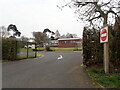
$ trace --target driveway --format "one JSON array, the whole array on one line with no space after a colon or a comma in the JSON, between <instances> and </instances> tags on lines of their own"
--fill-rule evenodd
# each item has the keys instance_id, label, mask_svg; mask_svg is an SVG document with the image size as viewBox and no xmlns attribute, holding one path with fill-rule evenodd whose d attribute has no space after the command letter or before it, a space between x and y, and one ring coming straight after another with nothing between
<instances>
[{"instance_id":1,"label":"driveway","mask_svg":"<svg viewBox=\"0 0 120 90\"><path fill-rule=\"evenodd\" d=\"M39 52L39 53L44 55L44 57L39 57L34 59L30 59L13 62L8 62L3 64L3 88L94 88L96 87L88 76L83 67L79 66L82 64L82 59L81 52ZM57 59L59 55L63 55L63 59L59 60Z\"/></svg>"}]
</instances>

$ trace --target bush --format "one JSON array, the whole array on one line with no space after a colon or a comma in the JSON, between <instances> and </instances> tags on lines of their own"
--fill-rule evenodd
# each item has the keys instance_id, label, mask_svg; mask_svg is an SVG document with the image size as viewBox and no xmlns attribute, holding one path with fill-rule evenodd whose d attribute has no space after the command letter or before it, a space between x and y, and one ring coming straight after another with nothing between
<instances>
[{"instance_id":1,"label":"bush","mask_svg":"<svg viewBox=\"0 0 120 90\"><path fill-rule=\"evenodd\" d=\"M93 29L88 29L84 28L83 35L83 63L84 65L89 66L93 64L96 64L103 63L103 44L100 44L100 40L99 37L100 39L100 34L98 33L101 33L97 30Z\"/></svg>"},{"instance_id":2,"label":"bush","mask_svg":"<svg viewBox=\"0 0 120 90\"><path fill-rule=\"evenodd\" d=\"M49 48L53 51L55 51L57 50L53 47L51 47Z\"/></svg>"},{"instance_id":3,"label":"bush","mask_svg":"<svg viewBox=\"0 0 120 90\"><path fill-rule=\"evenodd\" d=\"M15 60L17 56L17 51L16 42L16 38L12 37L5 39L2 40L2 60Z\"/></svg>"},{"instance_id":4,"label":"bush","mask_svg":"<svg viewBox=\"0 0 120 90\"><path fill-rule=\"evenodd\" d=\"M74 51L82 51L82 48L76 48L74 49L72 50Z\"/></svg>"},{"instance_id":5,"label":"bush","mask_svg":"<svg viewBox=\"0 0 120 90\"><path fill-rule=\"evenodd\" d=\"M46 49L42 48L38 48L34 49L31 50L35 51L44 51Z\"/></svg>"},{"instance_id":6,"label":"bush","mask_svg":"<svg viewBox=\"0 0 120 90\"><path fill-rule=\"evenodd\" d=\"M46 48L46 51L54 51L49 47L51 46L46 46L45 50Z\"/></svg>"},{"instance_id":7,"label":"bush","mask_svg":"<svg viewBox=\"0 0 120 90\"><path fill-rule=\"evenodd\" d=\"M89 66L95 64L103 64L103 44L100 43L100 34L99 30L92 29L88 29L84 28L83 35L83 64L87 66ZM118 25L118 30L113 29L113 27L111 26L108 27L109 31L109 52L110 58L109 56L110 62L110 68L112 72L112 69L117 68L119 68L120 62L120 47L119 49L120 45L120 25Z\"/></svg>"},{"instance_id":8,"label":"bush","mask_svg":"<svg viewBox=\"0 0 120 90\"><path fill-rule=\"evenodd\" d=\"M110 60L111 68L114 67L119 68L120 66L120 24L118 27L118 30L113 29L112 26L109 30L111 31L111 36L109 40L111 41L109 41L110 45L109 43L110 53Z\"/></svg>"}]
</instances>

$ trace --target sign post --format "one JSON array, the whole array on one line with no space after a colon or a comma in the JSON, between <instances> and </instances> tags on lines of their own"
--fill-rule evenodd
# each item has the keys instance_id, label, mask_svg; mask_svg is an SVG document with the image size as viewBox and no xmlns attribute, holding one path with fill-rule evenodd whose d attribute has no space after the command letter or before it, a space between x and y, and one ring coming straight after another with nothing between
<instances>
[{"instance_id":1,"label":"sign post","mask_svg":"<svg viewBox=\"0 0 120 90\"><path fill-rule=\"evenodd\" d=\"M104 70L107 75L109 72L109 50L108 37L108 26L104 27L102 30L101 28L100 35L100 43L104 43Z\"/></svg>"}]
</instances>

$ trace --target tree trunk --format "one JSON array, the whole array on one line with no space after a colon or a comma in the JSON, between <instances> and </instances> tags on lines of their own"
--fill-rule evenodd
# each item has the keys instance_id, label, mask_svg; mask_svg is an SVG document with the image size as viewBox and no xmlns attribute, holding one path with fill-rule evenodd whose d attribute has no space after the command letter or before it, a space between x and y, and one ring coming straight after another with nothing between
<instances>
[{"instance_id":1,"label":"tree trunk","mask_svg":"<svg viewBox=\"0 0 120 90\"><path fill-rule=\"evenodd\" d=\"M107 19L108 14L104 14L104 26L108 25L107 24L107 21L108 17Z\"/></svg>"}]
</instances>

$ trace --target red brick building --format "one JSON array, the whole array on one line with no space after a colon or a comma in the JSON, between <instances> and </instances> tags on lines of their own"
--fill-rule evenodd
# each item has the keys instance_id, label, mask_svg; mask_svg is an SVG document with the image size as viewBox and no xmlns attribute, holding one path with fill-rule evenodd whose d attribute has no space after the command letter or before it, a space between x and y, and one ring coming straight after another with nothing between
<instances>
[{"instance_id":1,"label":"red brick building","mask_svg":"<svg viewBox=\"0 0 120 90\"><path fill-rule=\"evenodd\" d=\"M77 47L81 47L82 43L82 40L79 38L65 38L61 39L58 39L58 47L61 48L66 48Z\"/></svg>"}]
</instances>

